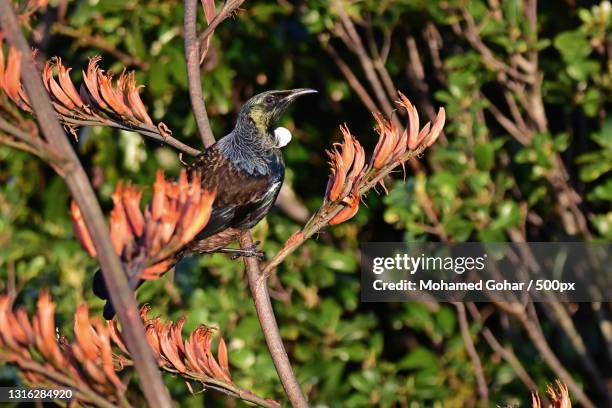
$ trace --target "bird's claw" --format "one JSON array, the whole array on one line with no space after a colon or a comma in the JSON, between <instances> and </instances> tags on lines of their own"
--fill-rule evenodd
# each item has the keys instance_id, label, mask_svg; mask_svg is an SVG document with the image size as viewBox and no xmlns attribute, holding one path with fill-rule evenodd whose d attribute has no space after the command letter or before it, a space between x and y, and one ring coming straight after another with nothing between
<instances>
[{"instance_id":1,"label":"bird's claw","mask_svg":"<svg viewBox=\"0 0 612 408\"><path fill-rule=\"evenodd\" d=\"M247 247L238 249L230 248L223 248L219 250L219 252L232 253L231 260L235 260L241 257L252 257L256 258L260 260L265 260L265 255L262 251L258 251L257 248L261 241L257 241L251 245Z\"/></svg>"},{"instance_id":2,"label":"bird's claw","mask_svg":"<svg viewBox=\"0 0 612 408\"><path fill-rule=\"evenodd\" d=\"M235 254L231 256L231 260L235 260L241 257L252 257L256 258L261 261L265 259L265 254L261 251L254 251L256 250L249 251L245 250Z\"/></svg>"}]
</instances>

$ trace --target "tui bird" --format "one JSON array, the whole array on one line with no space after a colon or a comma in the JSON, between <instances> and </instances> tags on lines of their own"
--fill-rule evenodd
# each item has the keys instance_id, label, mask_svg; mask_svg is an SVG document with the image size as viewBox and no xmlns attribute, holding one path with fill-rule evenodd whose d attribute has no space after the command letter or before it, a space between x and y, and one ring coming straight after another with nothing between
<instances>
[{"instance_id":1,"label":"tui bird","mask_svg":"<svg viewBox=\"0 0 612 408\"><path fill-rule=\"evenodd\" d=\"M247 101L240 110L235 127L232 131L198 156L188 168L188 178L199 172L203 189L217 190L211 216L206 226L186 248L176 256L176 262L189 254L199 254L217 252L231 253L235 256L262 256L256 249L256 243L252 248L236 249L227 248L228 245L237 240L240 235L254 226L265 217L276 200L284 179L285 166L280 147L286 145L290 139L290 134L285 128L276 128L279 118L298 96L318 92L312 89L303 88L290 90L264 92L254 96ZM94 276L93 291L99 297L107 301L104 311L104 318L110 319L116 314L109 298L102 274L99 270Z\"/></svg>"}]
</instances>

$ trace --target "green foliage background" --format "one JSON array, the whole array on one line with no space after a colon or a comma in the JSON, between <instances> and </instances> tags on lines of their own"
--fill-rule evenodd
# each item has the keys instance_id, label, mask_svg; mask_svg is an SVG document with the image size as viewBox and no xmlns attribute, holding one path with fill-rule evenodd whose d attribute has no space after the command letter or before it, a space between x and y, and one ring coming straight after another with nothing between
<instances>
[{"instance_id":1,"label":"green foliage background","mask_svg":"<svg viewBox=\"0 0 612 408\"><path fill-rule=\"evenodd\" d=\"M588 1L544 2L538 7L539 39L536 45L512 35L527 29L520 0L503 1L503 22L487 21L481 34L502 58L524 47L539 50L544 99L550 132L537 134L527 147L515 142L482 108L504 99L494 86L495 75L478 54L452 30L454 1L363 1L351 3L349 13L358 21L369 17L376 33L394 32L387 67L397 88L414 98L416 86L405 75L408 58L404 38L414 34L424 59L426 78L434 105L447 107L446 143L438 143L423 159L429 174L391 183L388 197L370 194L356 217L309 242L280 267L273 286L280 299L274 302L281 330L300 381L312 401L321 406L432 406L459 407L477 404L475 377L456 322L455 308L442 304L435 308L419 304L361 304L359 297L359 243L365 241L438 240L423 227L429 224L417 195L426 190L447 236L454 241L506 241L510 231L524 228L529 241L583 240L563 226L556 208L558 199L546 180L552 152L559 152L588 211L589 228L596 240L612 240L612 117L610 113L612 83L610 3ZM327 177L325 149L340 138L336 127L344 121L368 148L375 144L371 118L319 42L317 35L326 35L337 18L328 1L247 1L238 16L223 23L215 34L202 81L215 134L219 137L231 129L240 104L254 93L268 89L313 87L321 94L298 101L282 122L293 130L294 140L285 150L289 183L312 212L320 205ZM15 284L21 293L19 300L31 306L39 290L49 287L58 306L58 319L67 333L76 304L87 302L97 314L103 305L91 294L91 277L96 266L74 239L68 213L69 195L63 182L48 166L29 155L0 145L0 290ZM124 62L86 41L94 35L132 58L139 83L147 84L143 96L155 122L163 120L183 142L200 147L188 101L182 35L182 3L177 1L70 0L65 21L51 24L49 41L40 45L42 56L60 55L72 68L86 67L87 58L101 53L103 67L119 72ZM260 330L241 262L217 255L186 260L162 280L144 285L138 294L139 303L150 302L153 313L174 319L186 314L188 331L201 323L219 327L229 344L233 377L239 384L267 397L284 398ZM76 146L106 211L111 207L110 195L120 177L144 185L151 184L158 166L175 175L181 166L173 150L126 132L96 128L82 130ZM492 402L527 405L529 394L510 366L477 337L476 343L490 388ZM514 352L541 388L555 378L531 344L502 317L489 324L505 345L514 345ZM299 226L278 209L254 230L270 257ZM553 349L596 402L598 398L572 347L557 326L542 320ZM191 396L182 381L165 375L173 397L183 406L237 404L211 391ZM436 78L420 32L429 24L436 25L443 38L442 58L448 76L445 82ZM578 325L596 362L609 367L593 316L580 308ZM487 2L469 1L470 11L480 23ZM0 374L3 384L15 381L15 371L2 366ZM346 61L356 68L357 60L332 39ZM539 223L527 222L528 209L541 218ZM77 35L65 36L57 26L70 27ZM54 20L55 8L38 21ZM488 99L474 97L481 90Z\"/></svg>"}]
</instances>

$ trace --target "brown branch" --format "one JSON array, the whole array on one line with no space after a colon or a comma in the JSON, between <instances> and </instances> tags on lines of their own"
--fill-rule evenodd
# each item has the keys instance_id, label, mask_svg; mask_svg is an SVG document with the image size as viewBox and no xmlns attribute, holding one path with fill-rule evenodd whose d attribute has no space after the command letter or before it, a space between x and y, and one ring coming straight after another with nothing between
<instances>
[{"instance_id":1,"label":"brown branch","mask_svg":"<svg viewBox=\"0 0 612 408\"><path fill-rule=\"evenodd\" d=\"M261 271L259 262L256 258L250 257L245 257L244 261L250 288L254 301L257 313L267 345L282 384L292 406L301 408L308 407L308 404L293 371L280 334L270 299L267 283L267 275ZM253 241L249 231L240 236L240 244L242 248L247 248L253 246Z\"/></svg>"},{"instance_id":2,"label":"brown branch","mask_svg":"<svg viewBox=\"0 0 612 408\"><path fill-rule=\"evenodd\" d=\"M384 113L388 115L393 111L393 109L382 84L376 73L373 61L368 54L361 39L358 34L354 25L347 13L342 0L334 0L333 5L339 16L341 21L341 27L338 27L338 33L345 44L355 53L359 60L368 81L372 87Z\"/></svg>"},{"instance_id":3,"label":"brown branch","mask_svg":"<svg viewBox=\"0 0 612 408\"><path fill-rule=\"evenodd\" d=\"M326 44L322 35L319 35L319 40L324 50L328 53L351 87L355 92L362 102L370 112L374 112L378 110L376 105L369 95L368 91L363 86L346 62L341 58L333 46L329 43Z\"/></svg>"},{"instance_id":4,"label":"brown branch","mask_svg":"<svg viewBox=\"0 0 612 408\"><path fill-rule=\"evenodd\" d=\"M40 126L48 143L60 152L75 168L65 174L65 180L83 215L87 226L92 236L99 258L101 269L108 287L113 303L116 307L125 332L126 341L134 359L142 389L149 405L153 407L171 407L171 400L162 379L145 336L144 328L138 316L138 310L133 293L129 288L127 280L119 259L114 252L104 221L103 215L88 178L68 140L55 116L55 113L31 56L30 48L21 31L12 7L7 0L0 0L0 23L10 43L23 54L22 73L25 87Z\"/></svg>"},{"instance_id":5,"label":"brown branch","mask_svg":"<svg viewBox=\"0 0 612 408\"><path fill-rule=\"evenodd\" d=\"M466 350L471 360L478 385L478 391L480 396L482 407L488 407L489 405L488 389L481 361L473 342L469 328L464 304L456 301L454 304L457 310L457 314L459 322L460 329Z\"/></svg>"},{"instance_id":6,"label":"brown branch","mask_svg":"<svg viewBox=\"0 0 612 408\"><path fill-rule=\"evenodd\" d=\"M83 126L105 126L137 133L143 136L148 137L160 142L168 145L187 155L195 157L201 153L198 149L193 148L173 137L167 131L165 132L160 131L159 127L145 124L133 125L129 123L98 117L93 120L76 119L76 118L59 115L63 123L70 125Z\"/></svg>"},{"instance_id":7,"label":"brown branch","mask_svg":"<svg viewBox=\"0 0 612 408\"><path fill-rule=\"evenodd\" d=\"M417 98L418 98L417 105L422 106L430 121L434 120L436 113L431 97L432 93L426 81L425 72L421 56L417 47L416 41L413 36L408 36L406 39L406 46L408 51L409 59L408 64L406 64L406 72L412 86L416 90ZM447 139L444 131L442 129L440 136L441 142L446 143Z\"/></svg>"},{"instance_id":8,"label":"brown branch","mask_svg":"<svg viewBox=\"0 0 612 408\"><path fill-rule=\"evenodd\" d=\"M483 319L475 304L470 302L467 305L470 312L473 317L482 327L482 332L483 336L494 352L501 356L505 360L507 361L521 380L532 392L537 391L537 385L525 369L524 367L513 351L511 347L503 347L489 328L485 327Z\"/></svg>"},{"instance_id":9,"label":"brown branch","mask_svg":"<svg viewBox=\"0 0 612 408\"><path fill-rule=\"evenodd\" d=\"M67 163L56 150L43 141L12 125L1 117L0 118L0 130L20 141L11 140L10 138L2 139L2 143L10 146L14 148L29 152L61 168Z\"/></svg>"},{"instance_id":10,"label":"brown branch","mask_svg":"<svg viewBox=\"0 0 612 408\"><path fill-rule=\"evenodd\" d=\"M381 79L389 99L393 100L397 94L397 90L391 76L386 68L385 64L377 45L374 36L371 22L369 21L366 27L366 39L370 53L373 57L372 60L373 64ZM390 38L392 34L391 32L384 33Z\"/></svg>"},{"instance_id":11,"label":"brown branch","mask_svg":"<svg viewBox=\"0 0 612 408\"><path fill-rule=\"evenodd\" d=\"M246 0L227 0L220 11L210 22L206 29L198 36L198 40L199 48L200 55L204 55L207 46L207 42L208 38L212 35L219 24L228 17L236 10L240 7L240 5Z\"/></svg>"},{"instance_id":12,"label":"brown branch","mask_svg":"<svg viewBox=\"0 0 612 408\"><path fill-rule=\"evenodd\" d=\"M75 390L76 393L80 393L86 399L94 404L95 406L103 408L116 408L117 406L107 401L107 399L103 396L99 395L86 387L81 387L79 383L71 380L70 378L57 372L48 369L34 362L19 360L16 364L20 367L29 371L36 372L50 379L56 384L61 384L66 386ZM38 386L40 385L36 384L34 385Z\"/></svg>"},{"instance_id":13,"label":"brown branch","mask_svg":"<svg viewBox=\"0 0 612 408\"><path fill-rule=\"evenodd\" d=\"M200 74L200 53L198 44L196 27L197 15L197 0L185 0L184 21L184 34L185 54L189 87L189 93L193 112L200 137L206 149L215 143L215 139L210 124L205 105Z\"/></svg>"},{"instance_id":14,"label":"brown branch","mask_svg":"<svg viewBox=\"0 0 612 408\"><path fill-rule=\"evenodd\" d=\"M56 23L52 28L52 32L74 39L77 46L89 48L92 47L103 51L118 59L123 65L130 66L136 66L146 70L149 68L149 64L138 58L125 53L117 49L116 46L108 42L102 37L99 35L92 35L90 31L86 29L76 29L62 24Z\"/></svg>"},{"instance_id":15,"label":"brown branch","mask_svg":"<svg viewBox=\"0 0 612 408\"><path fill-rule=\"evenodd\" d=\"M513 303L509 304L501 302L494 302L497 306L516 318L522 324L525 331L538 351L540 355L546 363L562 381L566 383L579 402L585 407L590 408L594 408L595 406L582 389L573 379L571 375L562 364L549 346L545 337L540 328L538 323L530 318L522 305L518 303Z\"/></svg>"},{"instance_id":16,"label":"brown branch","mask_svg":"<svg viewBox=\"0 0 612 408\"><path fill-rule=\"evenodd\" d=\"M309 218L310 213L308 209L297 197L292 187L287 182L286 181L282 186L276 201L275 205L279 207L283 212L293 220L300 223L305 223Z\"/></svg>"},{"instance_id":17,"label":"brown branch","mask_svg":"<svg viewBox=\"0 0 612 408\"><path fill-rule=\"evenodd\" d=\"M602 337L604 338L607 345L606 349L608 357L612 359L612 324L604 306L609 304L605 303L599 302L591 303L591 307L595 314Z\"/></svg>"},{"instance_id":18,"label":"brown branch","mask_svg":"<svg viewBox=\"0 0 612 408\"><path fill-rule=\"evenodd\" d=\"M266 399L255 394L249 390L240 387L235 384L207 377L205 378L197 373L186 372L180 372L166 368L163 369L170 373L177 374L184 378L189 378L204 384L205 388L209 388L235 398L266 408L280 408L280 404L274 400Z\"/></svg>"},{"instance_id":19,"label":"brown branch","mask_svg":"<svg viewBox=\"0 0 612 408\"><path fill-rule=\"evenodd\" d=\"M553 311L557 320L569 339L574 349L579 355L579 360L584 369L588 374L598 390L607 401L606 405L612 405L607 385L602 374L598 368L590 354L588 349L567 310L565 305L559 302L551 302L547 304Z\"/></svg>"},{"instance_id":20,"label":"brown branch","mask_svg":"<svg viewBox=\"0 0 612 408\"><path fill-rule=\"evenodd\" d=\"M502 80L506 80L508 76L509 76L524 83L533 83L533 77L524 74L518 71L497 58L491 49L485 44L480 35L479 29L476 24L474 18L466 9L462 8L461 10L462 16L467 25L465 29L458 24L453 25L453 28L469 42L472 47L478 51L482 57L485 64L492 70L500 75Z\"/></svg>"},{"instance_id":21,"label":"brown branch","mask_svg":"<svg viewBox=\"0 0 612 408\"><path fill-rule=\"evenodd\" d=\"M493 116L498 123L523 146L529 145L531 141L531 132L526 132L521 129L510 119L499 110L496 105L489 100L483 96L484 99L488 102L488 106L486 108Z\"/></svg>"}]
</instances>

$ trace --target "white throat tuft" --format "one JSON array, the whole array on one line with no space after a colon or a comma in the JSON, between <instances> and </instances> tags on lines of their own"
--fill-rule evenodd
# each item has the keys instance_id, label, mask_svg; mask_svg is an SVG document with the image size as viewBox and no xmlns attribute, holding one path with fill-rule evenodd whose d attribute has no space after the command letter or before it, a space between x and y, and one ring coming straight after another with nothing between
<instances>
[{"instance_id":1,"label":"white throat tuft","mask_svg":"<svg viewBox=\"0 0 612 408\"><path fill-rule=\"evenodd\" d=\"M291 132L286 128L284 127L279 127L274 130L274 134L276 141L276 147L279 148L283 147L289 144L292 138Z\"/></svg>"}]
</instances>

